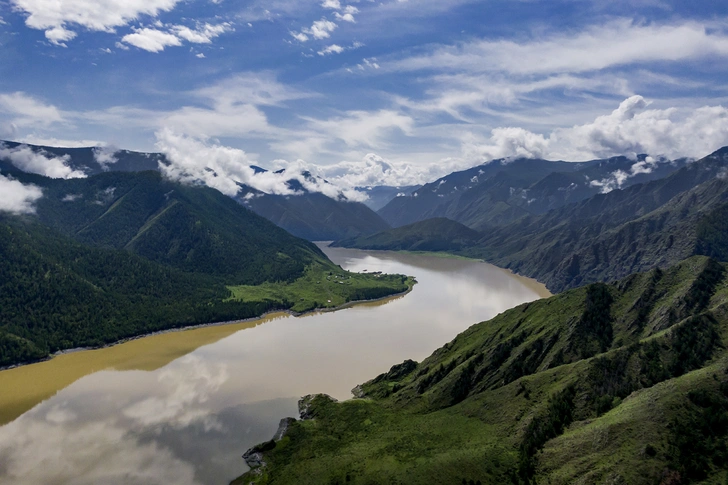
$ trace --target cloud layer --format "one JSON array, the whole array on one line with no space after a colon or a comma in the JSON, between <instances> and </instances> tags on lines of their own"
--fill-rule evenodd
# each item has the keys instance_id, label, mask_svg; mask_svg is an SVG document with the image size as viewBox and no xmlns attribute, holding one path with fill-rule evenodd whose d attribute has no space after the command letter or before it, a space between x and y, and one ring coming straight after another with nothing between
<instances>
[{"instance_id":1,"label":"cloud layer","mask_svg":"<svg viewBox=\"0 0 728 485\"><path fill-rule=\"evenodd\" d=\"M25 185L18 181L12 179L0 174L0 211L18 215L21 214L35 213L34 203L43 196L42 190L34 185Z\"/></svg>"},{"instance_id":2,"label":"cloud layer","mask_svg":"<svg viewBox=\"0 0 728 485\"><path fill-rule=\"evenodd\" d=\"M594 121L568 128L557 128L546 136L518 128L499 128L493 130L489 139L482 140L472 139L463 144L471 158L486 161L497 158L518 157L536 157L576 161L615 156L644 154L661 155L671 158L705 156L728 143L728 109L721 106L707 106L693 110L667 109L649 109L649 102L640 96L633 96L623 101L611 114L597 117Z\"/></svg>"},{"instance_id":3,"label":"cloud layer","mask_svg":"<svg viewBox=\"0 0 728 485\"><path fill-rule=\"evenodd\" d=\"M15 148L9 148L0 142L0 158L8 159L15 166L19 169L26 172L38 174L53 178L69 179L74 178L84 178L87 176L83 171L75 170L69 166L70 156L66 155L62 157L55 157L42 151L35 151L27 145L21 145Z\"/></svg>"}]
</instances>

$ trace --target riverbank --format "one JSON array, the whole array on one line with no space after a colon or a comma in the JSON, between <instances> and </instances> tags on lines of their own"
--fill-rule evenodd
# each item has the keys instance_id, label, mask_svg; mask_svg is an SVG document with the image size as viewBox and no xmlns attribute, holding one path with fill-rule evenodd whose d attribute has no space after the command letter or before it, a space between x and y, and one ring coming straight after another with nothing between
<instances>
[{"instance_id":1,"label":"riverbank","mask_svg":"<svg viewBox=\"0 0 728 485\"><path fill-rule=\"evenodd\" d=\"M151 332L130 337L99 346L74 348L57 351L45 358L30 362L17 364L10 366L0 367L0 372L49 361L60 356L89 351L106 349L141 339L172 333L219 326L238 325L263 321L268 321L272 318L284 316L301 317L313 314L338 311L355 306L380 302L387 300L400 298L410 293L417 282L414 277L407 277L411 283L405 291L376 298L349 301L334 307L319 307L299 312L283 308L271 310L258 316L237 320L207 323L177 327Z\"/></svg>"},{"instance_id":2,"label":"riverbank","mask_svg":"<svg viewBox=\"0 0 728 485\"><path fill-rule=\"evenodd\" d=\"M403 297L412 291L414 284L403 292L375 299L348 302L335 308L323 308L302 312L295 312L288 310L268 312L258 317L225 322L216 322L170 329L137 336L94 348L71 349L58 352L44 360L3 369L0 373L0 387L14 392L0 393L0 426L14 420L39 403L51 397L57 392L89 374L108 369L120 371L133 370L154 371L204 345L212 344L241 330L253 328L278 319L290 317L301 318L337 311L357 306L384 304ZM48 372L51 367L56 370Z\"/></svg>"}]
</instances>

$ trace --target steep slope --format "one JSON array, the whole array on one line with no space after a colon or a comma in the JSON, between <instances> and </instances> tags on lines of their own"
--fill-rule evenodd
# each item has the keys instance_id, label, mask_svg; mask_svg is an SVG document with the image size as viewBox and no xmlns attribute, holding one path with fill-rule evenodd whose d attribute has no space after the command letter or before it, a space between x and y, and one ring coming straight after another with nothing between
<instances>
[{"instance_id":1,"label":"steep slope","mask_svg":"<svg viewBox=\"0 0 728 485\"><path fill-rule=\"evenodd\" d=\"M17 172L13 176L42 188L44 196L36 202L36 213L22 216L0 215L0 366L34 361L58 350L82 346L95 346L154 331L182 326L253 317L273 309L309 310L339 305L353 300L376 298L406 291L414 282L401 275L359 275L346 272L331 262L315 245L291 235L217 191L206 187L186 186L164 180L158 172L104 173L84 179L60 180ZM330 282L322 275L335 272L339 280ZM325 280L323 285L312 285L310 280Z\"/></svg>"},{"instance_id":2,"label":"steep slope","mask_svg":"<svg viewBox=\"0 0 728 485\"><path fill-rule=\"evenodd\" d=\"M710 479L713 484L725 479L728 468L725 451L728 444L728 352L723 344L728 333L728 291L726 266L704 257L694 257L669 269L634 275L615 284L594 284L514 308L489 321L474 325L419 364L409 360L353 390L359 399L338 403L323 395L305 397L299 404L303 421L287 420L276 439L246 452L247 461L257 467L235 483L406 483L410 484L459 483L573 483L688 484Z\"/></svg>"},{"instance_id":3,"label":"steep slope","mask_svg":"<svg viewBox=\"0 0 728 485\"><path fill-rule=\"evenodd\" d=\"M415 251L457 251L474 244L481 238L481 234L457 222L444 218L434 218L370 235L333 242L332 246L377 250L381 249Z\"/></svg>"},{"instance_id":4,"label":"steep slope","mask_svg":"<svg viewBox=\"0 0 728 485\"><path fill-rule=\"evenodd\" d=\"M453 173L419 189L407 197L399 197L380 210L379 214L394 227L434 217L448 217L477 230L506 225L526 215L543 213L593 196L599 193L665 177L688 163L685 159L675 161L655 160L644 155L635 160L622 157L578 163L525 159L511 161L497 160L465 171Z\"/></svg>"},{"instance_id":5,"label":"steep slope","mask_svg":"<svg viewBox=\"0 0 728 485\"><path fill-rule=\"evenodd\" d=\"M398 197L404 197L408 196L421 187L420 185L413 185L411 186L378 186L360 187L356 189L368 195L368 199L364 203L375 212L381 209L394 199Z\"/></svg>"},{"instance_id":6,"label":"steep slope","mask_svg":"<svg viewBox=\"0 0 728 485\"><path fill-rule=\"evenodd\" d=\"M529 216L510 225L486 232L484 239L464 252L539 279L555 292L590 282L615 280L636 271L643 271L656 266L664 267L695 254L706 254L722 257L726 249L721 222L728 199L728 180L722 175L728 164L728 149L723 149L701 160L688 165L666 178L595 196L582 202L537 216Z\"/></svg>"},{"instance_id":7,"label":"steep slope","mask_svg":"<svg viewBox=\"0 0 728 485\"><path fill-rule=\"evenodd\" d=\"M225 276L231 284L254 284L266 281L291 281L301 276L306 266L315 261L326 261L325 257L316 246L293 236L217 191L206 187L192 187L167 181L156 171L133 173L107 172L84 179L57 180L25 174L17 174L18 179L42 187L45 195L37 202L37 217L39 221L79 241L93 246L127 250L151 260L186 271Z\"/></svg>"},{"instance_id":8,"label":"steep slope","mask_svg":"<svg viewBox=\"0 0 728 485\"><path fill-rule=\"evenodd\" d=\"M378 215L363 203L331 198L323 194L305 191L299 186L300 195L282 195L266 194L244 186L240 193L236 198L247 207L294 235L312 241L333 240L371 234L388 229L389 225Z\"/></svg>"},{"instance_id":9,"label":"steep slope","mask_svg":"<svg viewBox=\"0 0 728 485\"><path fill-rule=\"evenodd\" d=\"M0 214L0 272L3 276L0 280L0 366L32 361L62 349L81 346L95 346L140 334L172 327L256 316L274 306L267 302L222 302L230 295L223 281L208 275L188 273L153 262L125 251L87 247L36 222Z\"/></svg>"}]
</instances>

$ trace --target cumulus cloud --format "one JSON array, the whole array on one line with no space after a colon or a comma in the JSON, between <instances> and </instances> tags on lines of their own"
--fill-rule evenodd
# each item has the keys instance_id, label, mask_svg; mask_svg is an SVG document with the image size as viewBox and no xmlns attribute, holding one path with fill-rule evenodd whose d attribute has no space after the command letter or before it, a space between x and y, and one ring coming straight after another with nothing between
<instances>
[{"instance_id":1,"label":"cumulus cloud","mask_svg":"<svg viewBox=\"0 0 728 485\"><path fill-rule=\"evenodd\" d=\"M68 154L61 157L56 157L42 150L36 151L26 145L20 145L15 148L8 148L5 144L0 144L0 158L6 158L15 166L19 169L26 172L39 174L47 177L67 179L76 178L85 178L86 174L82 171L71 168L68 164L71 158Z\"/></svg>"},{"instance_id":2,"label":"cumulus cloud","mask_svg":"<svg viewBox=\"0 0 728 485\"><path fill-rule=\"evenodd\" d=\"M462 148L464 157L468 159L482 162L504 158L542 158L546 155L548 148L548 142L543 135L532 133L522 128L514 127L500 127L492 130L490 138L487 143L482 144L478 143L476 138L471 135L466 135Z\"/></svg>"},{"instance_id":3,"label":"cumulus cloud","mask_svg":"<svg viewBox=\"0 0 728 485\"><path fill-rule=\"evenodd\" d=\"M43 196L42 190L34 185L25 185L18 181L0 174L0 211L18 215L21 214L35 213L34 203Z\"/></svg>"},{"instance_id":4,"label":"cumulus cloud","mask_svg":"<svg viewBox=\"0 0 728 485\"><path fill-rule=\"evenodd\" d=\"M344 52L345 48L336 44L332 44L317 52L317 54L321 56L325 56L331 54L339 54L343 52Z\"/></svg>"},{"instance_id":5,"label":"cumulus cloud","mask_svg":"<svg viewBox=\"0 0 728 485\"><path fill-rule=\"evenodd\" d=\"M337 24L324 18L313 22L310 28L304 28L299 32L291 31L290 34L297 40L301 42L305 42L309 40L309 36L311 36L315 39L319 40L322 39L329 38L332 32L338 27Z\"/></svg>"},{"instance_id":6,"label":"cumulus cloud","mask_svg":"<svg viewBox=\"0 0 728 485\"><path fill-rule=\"evenodd\" d=\"M46 38L52 43L59 46L66 47L65 42L71 40L77 36L75 32L68 30L61 26L58 26L51 29L46 30L45 33Z\"/></svg>"},{"instance_id":7,"label":"cumulus cloud","mask_svg":"<svg viewBox=\"0 0 728 485\"><path fill-rule=\"evenodd\" d=\"M287 195L299 195L287 183L292 180L296 180L309 192L319 192L333 198L345 197L351 200L365 200L366 196L355 191L342 188L311 176L316 173L316 167L301 161L288 162L283 160L276 160L277 167L285 169L282 173L268 172L257 172L250 166L256 163L242 150L211 143L202 139L177 134L168 129L163 129L157 133L157 148L166 155L167 162L159 164L160 170L169 179L190 184L204 184L230 196L238 195L241 183L268 194Z\"/></svg>"},{"instance_id":8,"label":"cumulus cloud","mask_svg":"<svg viewBox=\"0 0 728 485\"><path fill-rule=\"evenodd\" d=\"M214 38L232 30L232 25L229 23L225 23L214 25L208 23L199 26L195 29L190 29L189 27L178 25L173 26L171 30L176 36L191 43L210 44Z\"/></svg>"},{"instance_id":9,"label":"cumulus cloud","mask_svg":"<svg viewBox=\"0 0 728 485\"><path fill-rule=\"evenodd\" d=\"M728 109L721 106L708 106L692 110L683 110L675 108L661 109L649 109L649 102L640 96L631 96L610 114L597 117L594 121L572 127L555 129L547 136L530 132L521 128L496 128L488 140L468 139L463 144L463 149L466 154L478 159L517 157L537 157L575 161L623 155L635 157L639 154L663 155L669 158L702 156L728 144Z\"/></svg>"},{"instance_id":10,"label":"cumulus cloud","mask_svg":"<svg viewBox=\"0 0 728 485\"><path fill-rule=\"evenodd\" d=\"M339 20L352 23L355 23L355 19L354 14L360 13L356 7L352 6L346 6L343 11L343 13L337 12L334 13L335 17Z\"/></svg>"},{"instance_id":11,"label":"cumulus cloud","mask_svg":"<svg viewBox=\"0 0 728 485\"><path fill-rule=\"evenodd\" d=\"M128 34L122 38L122 42L126 43L147 51L155 53L163 51L167 46L178 46L182 45L180 38L173 34L159 30L150 28L135 29L134 33Z\"/></svg>"},{"instance_id":12,"label":"cumulus cloud","mask_svg":"<svg viewBox=\"0 0 728 485\"><path fill-rule=\"evenodd\" d=\"M50 2L43 0L11 0L11 4L18 10L27 13L25 23L29 28L44 30L48 39L59 45L66 41L73 39L77 34L67 26L79 26L92 31L112 32L115 28L124 26L143 15L155 17L161 12L172 10L181 0L58 0Z\"/></svg>"}]
</instances>

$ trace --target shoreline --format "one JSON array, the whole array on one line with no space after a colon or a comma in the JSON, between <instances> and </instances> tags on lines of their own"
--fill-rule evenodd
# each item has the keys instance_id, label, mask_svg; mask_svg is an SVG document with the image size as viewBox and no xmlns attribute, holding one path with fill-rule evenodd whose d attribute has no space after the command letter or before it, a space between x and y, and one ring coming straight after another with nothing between
<instances>
[{"instance_id":1,"label":"shoreline","mask_svg":"<svg viewBox=\"0 0 728 485\"><path fill-rule=\"evenodd\" d=\"M534 278L497 265L484 259L466 256L446 251L419 251L399 250L377 249L366 249L354 247L332 246L326 246L336 249L340 249L355 250L369 252L389 252L421 256L427 256L445 259L452 259L476 262L484 263L504 271L522 281L524 285L533 290L538 294L540 298L548 298L555 295L547 286L546 284Z\"/></svg>"},{"instance_id":2,"label":"shoreline","mask_svg":"<svg viewBox=\"0 0 728 485\"><path fill-rule=\"evenodd\" d=\"M353 307L358 305L372 303L402 297L411 292L417 282L413 276L413 284L405 291L382 297L368 300L354 300L335 307L316 308L303 312L296 312L286 309L272 310L255 317L221 322L213 322L166 329L125 338L103 345L91 347L83 347L60 350L42 359L24 363L0 367L0 372L49 361L59 356L82 352L109 348L129 342L146 338L170 333L187 331L202 328L240 324L258 321L274 315L287 316L298 318L312 314L333 312Z\"/></svg>"}]
</instances>

